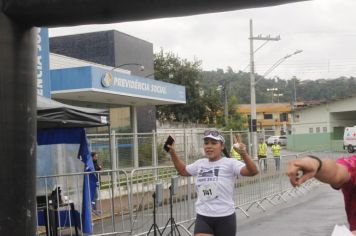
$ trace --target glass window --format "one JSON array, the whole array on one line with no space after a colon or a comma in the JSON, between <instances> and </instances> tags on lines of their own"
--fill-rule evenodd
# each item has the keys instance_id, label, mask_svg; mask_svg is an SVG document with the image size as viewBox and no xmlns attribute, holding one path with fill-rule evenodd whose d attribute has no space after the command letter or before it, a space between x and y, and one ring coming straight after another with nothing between
<instances>
[{"instance_id":1,"label":"glass window","mask_svg":"<svg viewBox=\"0 0 356 236\"><path fill-rule=\"evenodd\" d=\"M264 113L263 116L264 114L264 119L273 119L273 115L269 113Z\"/></svg>"},{"instance_id":2,"label":"glass window","mask_svg":"<svg viewBox=\"0 0 356 236\"><path fill-rule=\"evenodd\" d=\"M130 130L131 125L130 118L130 107L123 107L119 108L114 108L110 109L110 123L112 128L115 129L119 130L123 132L124 131L129 132Z\"/></svg>"},{"instance_id":3,"label":"glass window","mask_svg":"<svg viewBox=\"0 0 356 236\"><path fill-rule=\"evenodd\" d=\"M288 119L288 113L280 113L280 121L282 122L286 121L287 123Z\"/></svg>"},{"instance_id":4,"label":"glass window","mask_svg":"<svg viewBox=\"0 0 356 236\"><path fill-rule=\"evenodd\" d=\"M320 133L320 127L316 127L316 133Z\"/></svg>"},{"instance_id":5,"label":"glass window","mask_svg":"<svg viewBox=\"0 0 356 236\"><path fill-rule=\"evenodd\" d=\"M323 127L323 132L326 133L327 131L327 127Z\"/></svg>"},{"instance_id":6,"label":"glass window","mask_svg":"<svg viewBox=\"0 0 356 236\"><path fill-rule=\"evenodd\" d=\"M309 133L313 133L314 131L313 132L313 127L312 127L310 128L309 129Z\"/></svg>"}]
</instances>

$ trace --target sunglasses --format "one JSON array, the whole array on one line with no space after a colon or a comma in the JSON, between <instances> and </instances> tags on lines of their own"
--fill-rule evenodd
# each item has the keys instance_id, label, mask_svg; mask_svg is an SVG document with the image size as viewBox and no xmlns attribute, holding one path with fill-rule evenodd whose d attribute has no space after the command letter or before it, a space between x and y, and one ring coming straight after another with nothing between
<instances>
[{"instance_id":1,"label":"sunglasses","mask_svg":"<svg viewBox=\"0 0 356 236\"><path fill-rule=\"evenodd\" d=\"M204 136L212 135L214 137L218 137L220 135L219 131L213 130L207 130L204 132Z\"/></svg>"}]
</instances>

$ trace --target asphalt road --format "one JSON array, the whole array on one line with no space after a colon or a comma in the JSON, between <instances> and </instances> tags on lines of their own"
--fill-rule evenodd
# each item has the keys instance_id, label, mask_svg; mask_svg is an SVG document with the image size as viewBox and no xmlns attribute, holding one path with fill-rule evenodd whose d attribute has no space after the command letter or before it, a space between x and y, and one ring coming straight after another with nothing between
<instances>
[{"instance_id":1,"label":"asphalt road","mask_svg":"<svg viewBox=\"0 0 356 236\"><path fill-rule=\"evenodd\" d=\"M257 236L261 235L266 236L273 236L277 235L284 236L324 236L331 235L335 224L344 225L348 226L344 207L342 192L334 190L328 185L322 184L315 188L310 192L303 196L298 198L290 199L285 203L269 208L265 212L257 214L251 214L251 218L238 218L237 235L240 236Z\"/></svg>"},{"instance_id":2,"label":"asphalt road","mask_svg":"<svg viewBox=\"0 0 356 236\"><path fill-rule=\"evenodd\" d=\"M330 236L336 223L342 225L347 225L346 215L344 209L343 197L341 192L332 189L329 185L323 184L313 187L310 191L303 194L299 193L297 196L289 197L287 202L280 201L277 205L273 206L265 202L263 205L267 211L263 211L255 205L248 212L250 217L246 218L241 212L237 211L237 236L298 236ZM180 232L182 236L190 235L180 228ZM168 229L163 235L169 235L170 230ZM152 230L150 235L154 235ZM148 230L149 225L145 226ZM194 226L190 229L193 230Z\"/></svg>"}]
</instances>

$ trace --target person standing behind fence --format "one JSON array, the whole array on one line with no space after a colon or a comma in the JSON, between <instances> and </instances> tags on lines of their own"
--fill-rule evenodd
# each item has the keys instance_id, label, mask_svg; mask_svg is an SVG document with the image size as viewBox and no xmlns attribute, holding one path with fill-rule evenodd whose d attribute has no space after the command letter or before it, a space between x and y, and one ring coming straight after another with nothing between
<instances>
[{"instance_id":1,"label":"person standing behind fence","mask_svg":"<svg viewBox=\"0 0 356 236\"><path fill-rule=\"evenodd\" d=\"M260 141L258 145L258 158L260 166L260 169L262 169L262 164L265 172L267 169L267 144L265 143L263 138L260 138Z\"/></svg>"},{"instance_id":2,"label":"person standing behind fence","mask_svg":"<svg viewBox=\"0 0 356 236\"><path fill-rule=\"evenodd\" d=\"M235 150L233 146L232 145L230 152L230 157L233 158L234 158L240 161L243 161L241 155ZM241 140L241 138L239 134L236 134L234 137L234 141L233 145L237 144L239 145L237 141L237 140Z\"/></svg>"},{"instance_id":3,"label":"person standing behind fence","mask_svg":"<svg viewBox=\"0 0 356 236\"><path fill-rule=\"evenodd\" d=\"M100 190L100 175L97 174L98 179L97 186L94 197L92 201L92 210L94 214L100 215L100 211L97 210L98 190L99 192ZM95 152L91 152L92 159L94 166L95 171L99 171L103 169L102 168L100 164L99 166L98 159L98 154Z\"/></svg>"},{"instance_id":4,"label":"person standing behind fence","mask_svg":"<svg viewBox=\"0 0 356 236\"><path fill-rule=\"evenodd\" d=\"M233 197L234 195L234 187L235 179L241 176L253 176L257 174L258 170L255 164L250 157L246 150L246 145L237 140L238 145L234 146L235 150L240 154L245 163L232 158L226 158L223 154L223 150L226 150L225 145L225 141L222 135L216 130L206 130L203 137L205 157L198 160L191 164L187 165L178 157L173 144L168 146L171 157L174 165L179 174L183 176L196 176L195 184L198 197L195 205L197 214L194 231L195 236L235 236L236 230L236 217Z\"/></svg>"},{"instance_id":5,"label":"person standing behind fence","mask_svg":"<svg viewBox=\"0 0 356 236\"><path fill-rule=\"evenodd\" d=\"M91 154L95 170L95 171L99 171L102 170L102 166L100 164L99 166L98 159L98 154L96 152L92 152Z\"/></svg>"},{"instance_id":6,"label":"person standing behind fence","mask_svg":"<svg viewBox=\"0 0 356 236\"><path fill-rule=\"evenodd\" d=\"M280 168L280 161L281 155L280 153L281 147L278 143L277 140L274 140L274 143L271 148L272 152L275 162L276 170L278 171Z\"/></svg>"}]
</instances>

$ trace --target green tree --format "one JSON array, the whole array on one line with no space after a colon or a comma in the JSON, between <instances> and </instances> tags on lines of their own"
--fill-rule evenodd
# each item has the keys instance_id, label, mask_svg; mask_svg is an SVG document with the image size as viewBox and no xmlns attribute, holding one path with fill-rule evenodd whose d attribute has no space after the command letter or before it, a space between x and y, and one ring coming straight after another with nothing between
<instances>
[{"instance_id":1,"label":"green tree","mask_svg":"<svg viewBox=\"0 0 356 236\"><path fill-rule=\"evenodd\" d=\"M203 102L203 99L201 95L200 85L201 75L201 61L197 60L191 62L185 59L182 59L171 53L164 53L162 49L159 53L155 54L154 66L155 70L155 78L158 80L181 85L186 86L186 104L170 105L162 105L157 107L157 118L161 120L189 122L200 122L204 121L204 116L206 112L206 107Z\"/></svg>"},{"instance_id":2,"label":"green tree","mask_svg":"<svg viewBox=\"0 0 356 236\"><path fill-rule=\"evenodd\" d=\"M219 114L223 113L223 105L221 101L220 96L221 96L215 87L211 88L209 88L204 92L203 99L203 105L204 103L206 109L203 117L204 123L213 125L217 123L219 119L220 119Z\"/></svg>"},{"instance_id":3,"label":"green tree","mask_svg":"<svg viewBox=\"0 0 356 236\"><path fill-rule=\"evenodd\" d=\"M234 96L230 96L228 100L228 117L226 125L225 123L224 110L221 108L216 114L216 126L224 130L228 130L232 129L233 130L242 130L244 127L245 119L238 111L238 102L236 97Z\"/></svg>"},{"instance_id":4,"label":"green tree","mask_svg":"<svg viewBox=\"0 0 356 236\"><path fill-rule=\"evenodd\" d=\"M237 96L231 96L229 99L228 105L229 111L229 116L228 123L225 127L224 129L228 130L232 129L233 130L242 130L244 127L245 119L238 111L238 101L236 97Z\"/></svg>"}]
</instances>

